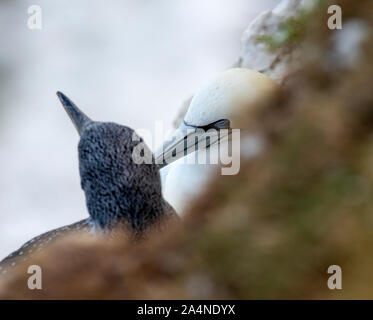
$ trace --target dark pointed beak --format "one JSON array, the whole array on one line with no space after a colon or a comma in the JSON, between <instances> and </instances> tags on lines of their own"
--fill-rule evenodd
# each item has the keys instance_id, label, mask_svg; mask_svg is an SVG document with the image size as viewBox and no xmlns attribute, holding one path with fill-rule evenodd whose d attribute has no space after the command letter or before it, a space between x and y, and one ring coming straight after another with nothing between
<instances>
[{"instance_id":1,"label":"dark pointed beak","mask_svg":"<svg viewBox=\"0 0 373 320\"><path fill-rule=\"evenodd\" d=\"M61 92L57 92L57 95L65 110L72 121L80 136L84 128L88 123L92 122L92 120L81 111L68 97Z\"/></svg>"}]
</instances>

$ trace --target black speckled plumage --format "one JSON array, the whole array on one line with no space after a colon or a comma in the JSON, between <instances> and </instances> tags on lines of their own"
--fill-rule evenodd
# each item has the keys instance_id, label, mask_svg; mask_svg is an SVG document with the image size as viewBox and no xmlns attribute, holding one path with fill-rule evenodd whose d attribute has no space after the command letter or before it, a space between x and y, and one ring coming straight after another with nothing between
<instances>
[{"instance_id":1,"label":"black speckled plumage","mask_svg":"<svg viewBox=\"0 0 373 320\"><path fill-rule=\"evenodd\" d=\"M133 159L134 148L140 143L142 149L151 154L141 138L131 129L125 126L114 123L98 122L92 121L86 116L62 93L58 93L59 98L80 134L80 139L78 147L79 167L82 188L85 194L89 218L70 225L46 233L34 238L0 262L0 273L6 273L6 266L15 265L19 259L26 260L28 255L41 250L50 242L69 233L84 229L85 231L94 232L100 231L109 232L115 227L123 227L123 231L128 233L130 237L141 237L150 226L160 225L168 218L177 216L173 209L162 197L159 170L153 159L151 164L137 164Z\"/></svg>"},{"instance_id":2,"label":"black speckled plumage","mask_svg":"<svg viewBox=\"0 0 373 320\"><path fill-rule=\"evenodd\" d=\"M0 262L0 276L8 274L9 267L14 267L20 262L27 261L32 254L37 253L56 240L60 239L60 238L78 231L82 231L89 232L92 228L92 223L89 218L76 222L76 223L55 229L42 234L32 239L25 243L22 247L10 254Z\"/></svg>"},{"instance_id":3,"label":"black speckled plumage","mask_svg":"<svg viewBox=\"0 0 373 320\"><path fill-rule=\"evenodd\" d=\"M162 196L159 171L153 160L151 164L136 164L133 160L132 156L134 149L138 144L143 142L140 137L133 138L135 134L133 130L127 127L113 123L90 122L83 131L78 147L79 157L79 165L82 187L85 192L88 211L92 219L98 227L108 229L123 223L136 233L141 233L149 226L160 220L170 208Z\"/></svg>"}]
</instances>

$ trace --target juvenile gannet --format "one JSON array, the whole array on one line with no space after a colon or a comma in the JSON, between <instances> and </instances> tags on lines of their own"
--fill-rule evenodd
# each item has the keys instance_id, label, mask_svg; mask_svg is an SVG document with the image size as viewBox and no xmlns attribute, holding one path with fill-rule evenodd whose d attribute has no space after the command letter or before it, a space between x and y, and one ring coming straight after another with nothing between
<instances>
[{"instance_id":1,"label":"juvenile gannet","mask_svg":"<svg viewBox=\"0 0 373 320\"><path fill-rule=\"evenodd\" d=\"M175 215L173 209L162 197L160 176L158 167L154 163L154 159L148 164L134 162L133 153L134 149L142 143L141 147L151 153L141 138L137 136L133 130L125 126L114 123L93 121L89 118L68 98L63 94L59 92L57 94L62 104L77 130L80 136L78 151L81 186L85 193L89 217L76 223L47 232L34 238L0 262L0 275L7 272L6 266L10 267L15 266L18 261L26 259L29 255L41 250L50 242L69 233L84 229L89 232L101 231L106 232L123 227L123 231L131 238L141 236L151 227L159 225L168 218Z\"/></svg>"}]
</instances>

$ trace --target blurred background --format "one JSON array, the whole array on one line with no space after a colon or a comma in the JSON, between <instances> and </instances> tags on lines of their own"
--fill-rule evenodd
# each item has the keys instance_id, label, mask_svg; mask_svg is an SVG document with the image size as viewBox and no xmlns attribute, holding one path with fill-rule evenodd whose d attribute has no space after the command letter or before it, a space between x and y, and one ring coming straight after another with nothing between
<instances>
[{"instance_id":1,"label":"blurred background","mask_svg":"<svg viewBox=\"0 0 373 320\"><path fill-rule=\"evenodd\" d=\"M192 95L195 90L209 78L234 64L239 56L241 35L251 20L263 10L271 9L279 1L273 0L252 1L242 0L162 0L90 1L86 0L66 1L23 1L0 0L1 51L0 57L0 260L34 236L51 229L74 222L87 216L84 195L80 188L77 153L78 135L61 107L55 94L58 89L64 92L94 120L113 121L138 129L143 128L154 131L154 121L162 121L166 129L170 129L182 103ZM42 30L31 30L27 28L28 8L32 5L39 5L42 10Z\"/></svg>"}]
</instances>

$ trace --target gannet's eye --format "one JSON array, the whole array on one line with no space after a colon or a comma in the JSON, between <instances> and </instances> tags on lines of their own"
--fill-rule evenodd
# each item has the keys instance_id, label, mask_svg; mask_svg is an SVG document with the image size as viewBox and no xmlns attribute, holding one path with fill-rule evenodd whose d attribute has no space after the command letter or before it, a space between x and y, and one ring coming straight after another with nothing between
<instances>
[{"instance_id":1,"label":"gannet's eye","mask_svg":"<svg viewBox=\"0 0 373 320\"><path fill-rule=\"evenodd\" d=\"M223 120L219 120L211 124L214 127L212 128L221 129L229 129L230 127L230 121L226 119L221 119Z\"/></svg>"},{"instance_id":2,"label":"gannet's eye","mask_svg":"<svg viewBox=\"0 0 373 320\"><path fill-rule=\"evenodd\" d=\"M196 129L202 129L206 131L210 129L218 129L216 130L225 129L230 129L230 121L227 119L222 119L211 123L207 125L201 126L197 126L191 125L187 123L184 120L184 124L189 127L192 127Z\"/></svg>"}]
</instances>

